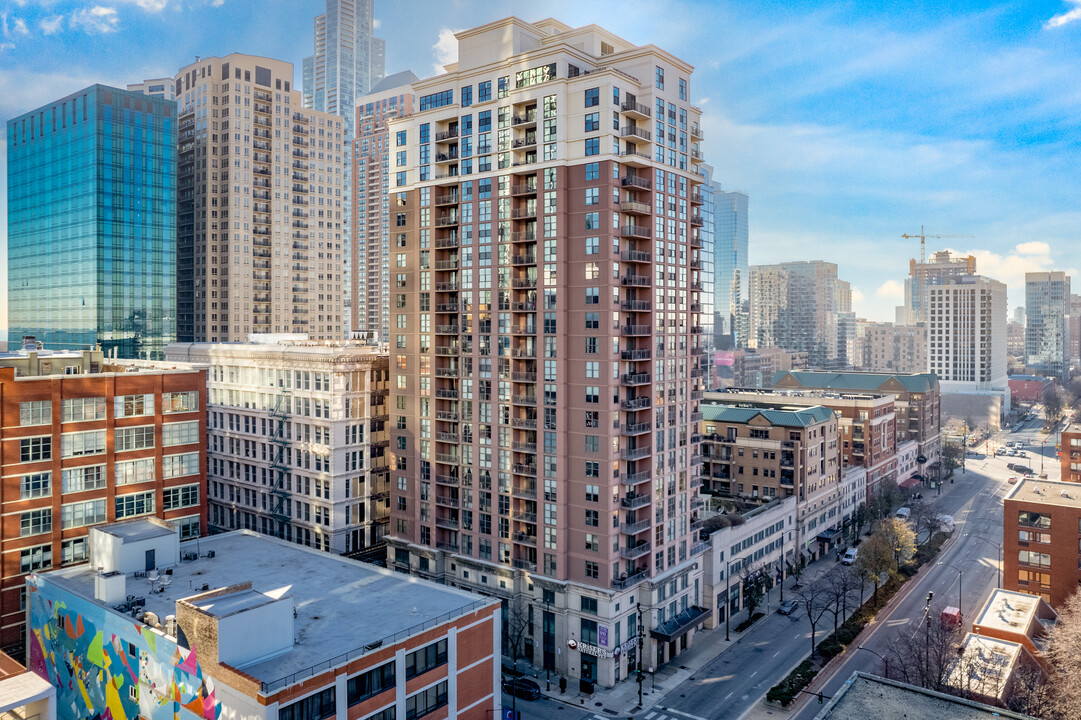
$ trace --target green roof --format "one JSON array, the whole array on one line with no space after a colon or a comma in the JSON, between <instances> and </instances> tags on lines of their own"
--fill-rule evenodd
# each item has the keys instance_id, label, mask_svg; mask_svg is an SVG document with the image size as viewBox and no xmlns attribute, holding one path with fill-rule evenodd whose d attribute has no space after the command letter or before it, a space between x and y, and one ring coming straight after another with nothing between
<instances>
[{"instance_id":1,"label":"green roof","mask_svg":"<svg viewBox=\"0 0 1081 720\"><path fill-rule=\"evenodd\" d=\"M884 385L893 380L897 382L908 392L928 392L938 387L938 379L936 374L931 372L907 374L860 372L786 371L776 371L770 383L774 386L790 375L801 387L842 390L881 391Z\"/></svg>"},{"instance_id":2,"label":"green roof","mask_svg":"<svg viewBox=\"0 0 1081 720\"><path fill-rule=\"evenodd\" d=\"M831 418L834 413L831 409L820 405L796 409L779 409L775 407L751 407L719 403L701 403L700 408L704 420L712 422L725 422L745 424L761 414L771 425L785 427L804 427L821 423Z\"/></svg>"}]
</instances>

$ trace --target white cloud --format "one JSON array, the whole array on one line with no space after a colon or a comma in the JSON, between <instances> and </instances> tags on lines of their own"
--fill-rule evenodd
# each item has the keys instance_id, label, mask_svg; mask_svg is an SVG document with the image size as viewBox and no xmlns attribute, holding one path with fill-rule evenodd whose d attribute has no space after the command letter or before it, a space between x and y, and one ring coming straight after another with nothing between
<instances>
[{"instance_id":1,"label":"white cloud","mask_svg":"<svg viewBox=\"0 0 1081 720\"><path fill-rule=\"evenodd\" d=\"M432 47L434 57L436 61L433 66L433 70L435 74L441 74L445 72L444 66L448 64L456 62L458 57L458 45L455 34L459 31L447 28L442 28L439 32L437 41Z\"/></svg>"},{"instance_id":2,"label":"white cloud","mask_svg":"<svg viewBox=\"0 0 1081 720\"><path fill-rule=\"evenodd\" d=\"M168 0L135 0L135 3L143 10L151 12L158 12L166 8L168 4Z\"/></svg>"},{"instance_id":3,"label":"white cloud","mask_svg":"<svg viewBox=\"0 0 1081 720\"><path fill-rule=\"evenodd\" d=\"M55 15L51 17L42 19L39 24L40 28L45 35L51 35L61 30L64 18L62 15Z\"/></svg>"},{"instance_id":4,"label":"white cloud","mask_svg":"<svg viewBox=\"0 0 1081 720\"><path fill-rule=\"evenodd\" d=\"M876 291L876 296L880 298L884 298L900 300L904 299L904 288L903 284L891 279L883 283Z\"/></svg>"},{"instance_id":5,"label":"white cloud","mask_svg":"<svg viewBox=\"0 0 1081 720\"><path fill-rule=\"evenodd\" d=\"M70 23L73 28L82 29L89 34L104 34L112 32L117 29L119 22L117 11L113 8L102 6L94 6L94 7L77 11L72 13Z\"/></svg>"},{"instance_id":6,"label":"white cloud","mask_svg":"<svg viewBox=\"0 0 1081 720\"><path fill-rule=\"evenodd\" d=\"M29 35L29 31L26 24L23 20L19 18L15 18L13 21L13 30L18 33L24 35Z\"/></svg>"},{"instance_id":7,"label":"white cloud","mask_svg":"<svg viewBox=\"0 0 1081 720\"><path fill-rule=\"evenodd\" d=\"M857 288L853 287L851 289L851 300L853 304L862 303L864 300L864 295L862 291Z\"/></svg>"},{"instance_id":8,"label":"white cloud","mask_svg":"<svg viewBox=\"0 0 1081 720\"><path fill-rule=\"evenodd\" d=\"M377 18L373 18L372 23L372 28L375 29L379 29L381 26L381 21Z\"/></svg>"},{"instance_id":9,"label":"white cloud","mask_svg":"<svg viewBox=\"0 0 1081 720\"><path fill-rule=\"evenodd\" d=\"M1059 27L1080 19L1081 19L1081 0L1067 0L1074 8L1064 13L1059 14L1052 17L1045 23L1044 27L1048 29Z\"/></svg>"},{"instance_id":10,"label":"white cloud","mask_svg":"<svg viewBox=\"0 0 1081 720\"><path fill-rule=\"evenodd\" d=\"M1050 248L1049 243L1037 241L1031 241L1016 245L1015 252L1020 255L1050 255Z\"/></svg>"},{"instance_id":11,"label":"white cloud","mask_svg":"<svg viewBox=\"0 0 1081 720\"><path fill-rule=\"evenodd\" d=\"M0 42L0 55L6 51L16 49L14 43L6 42Z\"/></svg>"}]
</instances>

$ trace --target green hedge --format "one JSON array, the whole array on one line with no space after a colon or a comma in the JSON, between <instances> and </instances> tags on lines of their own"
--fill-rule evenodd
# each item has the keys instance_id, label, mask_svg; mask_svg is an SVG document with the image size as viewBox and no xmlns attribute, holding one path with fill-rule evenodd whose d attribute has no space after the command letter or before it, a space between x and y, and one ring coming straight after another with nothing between
<instances>
[{"instance_id":1,"label":"green hedge","mask_svg":"<svg viewBox=\"0 0 1081 720\"><path fill-rule=\"evenodd\" d=\"M810 683L817 674L818 670L811 659L804 661L798 666L783 680L767 692L767 701L780 703L784 707L790 705L799 692Z\"/></svg>"}]
</instances>

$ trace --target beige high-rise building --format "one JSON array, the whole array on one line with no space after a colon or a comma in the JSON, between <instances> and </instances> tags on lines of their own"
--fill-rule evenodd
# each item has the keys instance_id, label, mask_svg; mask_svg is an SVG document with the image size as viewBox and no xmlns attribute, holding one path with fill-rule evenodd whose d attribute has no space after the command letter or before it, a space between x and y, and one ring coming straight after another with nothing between
<instances>
[{"instance_id":1,"label":"beige high-rise building","mask_svg":"<svg viewBox=\"0 0 1081 720\"><path fill-rule=\"evenodd\" d=\"M234 54L221 58L204 58L180 70L174 81L178 109L178 341L243 341L251 333L305 333L312 339L339 339L344 331L342 283L343 163L343 122L340 117L303 108L299 91L292 88L293 64L249 55Z\"/></svg>"},{"instance_id":2,"label":"beige high-rise building","mask_svg":"<svg viewBox=\"0 0 1081 720\"><path fill-rule=\"evenodd\" d=\"M928 332L925 324L909 326L869 322L861 326L861 361L859 365L861 370L875 372L915 373L927 371L928 363Z\"/></svg>"},{"instance_id":3,"label":"beige high-rise building","mask_svg":"<svg viewBox=\"0 0 1081 720\"><path fill-rule=\"evenodd\" d=\"M905 304L896 308L897 325L913 325L928 322L927 293L931 286L941 284L954 277L975 275L976 269L976 258L972 256L960 256L947 251L938 251L933 254L930 259L918 261L910 258L910 275L904 282Z\"/></svg>"},{"instance_id":4,"label":"beige high-rise building","mask_svg":"<svg viewBox=\"0 0 1081 720\"><path fill-rule=\"evenodd\" d=\"M507 598L511 608L533 606L528 658L567 677L611 686L639 668L661 665L685 649L708 612L701 608L702 544L694 522L699 506L700 438L697 432L707 338L701 325L700 110L690 103L691 66L653 45L637 46L595 25L575 29L551 19L532 24L511 17L457 34L459 59L444 74L415 83L414 115L390 122L395 154L391 185L393 483L389 560L394 567Z\"/></svg>"}]
</instances>

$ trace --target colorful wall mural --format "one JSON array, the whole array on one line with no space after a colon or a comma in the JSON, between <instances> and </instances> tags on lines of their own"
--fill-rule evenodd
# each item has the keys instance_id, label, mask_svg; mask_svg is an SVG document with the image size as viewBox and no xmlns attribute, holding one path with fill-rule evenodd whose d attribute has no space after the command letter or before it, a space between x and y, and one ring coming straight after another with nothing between
<instances>
[{"instance_id":1,"label":"colorful wall mural","mask_svg":"<svg viewBox=\"0 0 1081 720\"><path fill-rule=\"evenodd\" d=\"M40 576L28 577L28 596L31 634L28 638L31 670L57 688L57 715L60 720L137 720L140 716L152 720L219 720L221 705L216 697L213 679L203 676L194 646L190 651L179 647L173 640L128 616L115 612L68 591Z\"/></svg>"}]
</instances>

